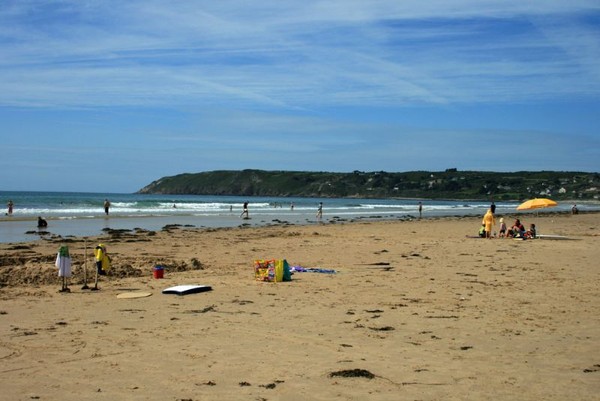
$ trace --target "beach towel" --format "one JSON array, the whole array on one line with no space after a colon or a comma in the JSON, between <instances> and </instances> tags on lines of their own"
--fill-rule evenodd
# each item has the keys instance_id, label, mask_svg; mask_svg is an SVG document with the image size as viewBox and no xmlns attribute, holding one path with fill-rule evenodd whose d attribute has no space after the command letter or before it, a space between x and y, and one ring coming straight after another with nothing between
<instances>
[{"instance_id":1,"label":"beach towel","mask_svg":"<svg viewBox=\"0 0 600 401\"><path fill-rule=\"evenodd\" d=\"M336 274L336 272L334 269L314 268L305 268L301 266L292 266L290 270L292 271L290 272L300 272L298 273L304 272L315 273L332 274Z\"/></svg>"}]
</instances>

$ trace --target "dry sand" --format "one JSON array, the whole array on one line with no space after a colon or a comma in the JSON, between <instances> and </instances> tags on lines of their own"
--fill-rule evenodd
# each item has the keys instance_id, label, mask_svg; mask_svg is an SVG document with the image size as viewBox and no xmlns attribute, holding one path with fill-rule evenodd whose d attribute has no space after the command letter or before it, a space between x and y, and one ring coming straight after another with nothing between
<instances>
[{"instance_id":1,"label":"dry sand","mask_svg":"<svg viewBox=\"0 0 600 401\"><path fill-rule=\"evenodd\" d=\"M551 400L600 400L600 214L530 216L524 222L535 222L540 233L567 235L571 240L540 239L525 241L465 238L479 229L480 218L203 230L175 228L158 232L118 233L88 240L88 269L92 271L92 249L99 241L106 244L114 265L113 276L100 278L99 291L82 290L83 239L67 241L76 266L69 293L57 293L60 286L53 263L61 240L0 245L0 400ZM291 282L273 284L254 281L253 260L261 258L286 258L291 265L335 269L337 274L295 273ZM182 296L160 294L163 288L183 284L212 285L212 291ZM119 300L116 295L131 291L152 292L152 297ZM164 280L151 277L154 264L166 265Z\"/></svg>"}]
</instances>

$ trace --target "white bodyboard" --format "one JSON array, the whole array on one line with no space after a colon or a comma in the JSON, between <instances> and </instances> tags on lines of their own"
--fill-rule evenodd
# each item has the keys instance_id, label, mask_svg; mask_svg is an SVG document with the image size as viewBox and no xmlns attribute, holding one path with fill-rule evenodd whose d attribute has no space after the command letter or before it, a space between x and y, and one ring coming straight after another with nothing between
<instances>
[{"instance_id":1,"label":"white bodyboard","mask_svg":"<svg viewBox=\"0 0 600 401\"><path fill-rule=\"evenodd\" d=\"M163 294L168 294L185 295L195 293L210 291L212 290L212 286L202 285L180 285L178 286L170 287L163 290L162 291Z\"/></svg>"}]
</instances>

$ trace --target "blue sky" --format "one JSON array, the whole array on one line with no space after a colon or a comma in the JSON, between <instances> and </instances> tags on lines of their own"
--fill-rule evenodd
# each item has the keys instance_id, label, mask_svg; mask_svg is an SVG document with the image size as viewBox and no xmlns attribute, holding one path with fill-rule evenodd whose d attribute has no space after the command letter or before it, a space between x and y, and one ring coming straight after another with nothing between
<instances>
[{"instance_id":1,"label":"blue sky","mask_svg":"<svg viewBox=\"0 0 600 401\"><path fill-rule=\"evenodd\" d=\"M3 0L0 4L0 141L2 148L0 190L43 190L112 192L133 192L161 177L190 172L249 169L347 172L351 171L474 170L497 171L541 170L600 171L600 2L591 1L397 0L250 1L65 0L59 1Z\"/></svg>"}]
</instances>

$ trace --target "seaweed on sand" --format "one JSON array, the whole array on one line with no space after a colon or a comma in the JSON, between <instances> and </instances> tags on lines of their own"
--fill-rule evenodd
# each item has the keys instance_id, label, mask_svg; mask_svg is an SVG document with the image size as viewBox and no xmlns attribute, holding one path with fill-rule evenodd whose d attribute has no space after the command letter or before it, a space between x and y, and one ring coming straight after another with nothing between
<instances>
[{"instance_id":1,"label":"seaweed on sand","mask_svg":"<svg viewBox=\"0 0 600 401\"><path fill-rule=\"evenodd\" d=\"M369 379L371 379L375 378L375 375L367 370L363 369L346 369L348 370L343 370L335 372L331 372L328 377L361 377Z\"/></svg>"}]
</instances>

